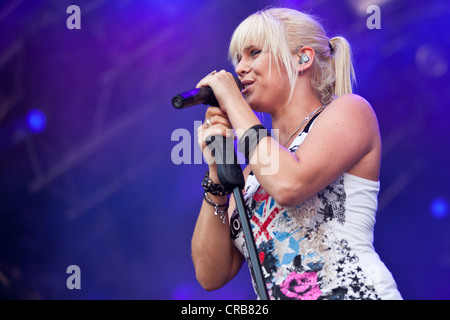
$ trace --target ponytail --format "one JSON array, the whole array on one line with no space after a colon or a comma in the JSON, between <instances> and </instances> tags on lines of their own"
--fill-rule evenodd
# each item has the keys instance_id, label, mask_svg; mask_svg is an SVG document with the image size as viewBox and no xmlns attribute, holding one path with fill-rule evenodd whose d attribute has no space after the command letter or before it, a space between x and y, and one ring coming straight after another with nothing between
<instances>
[{"instance_id":1,"label":"ponytail","mask_svg":"<svg viewBox=\"0 0 450 320\"><path fill-rule=\"evenodd\" d=\"M332 65L335 76L334 94L338 96L346 94L350 94L353 92L352 88L354 84L356 84L355 74L352 61L352 54L350 46L347 40L342 37L338 36L330 39L330 43L332 51L331 60Z\"/></svg>"}]
</instances>

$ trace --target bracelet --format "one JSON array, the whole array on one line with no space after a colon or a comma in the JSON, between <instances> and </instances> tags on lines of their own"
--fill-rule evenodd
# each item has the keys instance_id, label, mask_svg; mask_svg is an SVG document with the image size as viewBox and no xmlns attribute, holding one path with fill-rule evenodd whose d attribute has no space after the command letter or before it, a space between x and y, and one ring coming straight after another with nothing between
<instances>
[{"instance_id":1,"label":"bracelet","mask_svg":"<svg viewBox=\"0 0 450 320\"><path fill-rule=\"evenodd\" d=\"M206 192L204 194L204 198L207 203L211 205L215 208L215 210L214 214L219 216L224 224L226 223L226 215L229 204L229 202L225 203L227 204L220 205L216 203L210 198ZM225 207L224 209L220 209L220 207Z\"/></svg>"},{"instance_id":2,"label":"bracelet","mask_svg":"<svg viewBox=\"0 0 450 320\"><path fill-rule=\"evenodd\" d=\"M261 139L266 137L270 137L271 135L267 129L263 125L257 124L259 125L252 126L251 128L247 129L243 136L239 140L239 151L244 154L245 158L248 164L250 158L257 146Z\"/></svg>"},{"instance_id":3,"label":"bracelet","mask_svg":"<svg viewBox=\"0 0 450 320\"><path fill-rule=\"evenodd\" d=\"M204 178L202 182L202 186L204 187L204 193L208 192L214 195L221 195L219 196L231 194L231 192L225 189L225 187L221 184L217 184L213 183L211 179L209 177L209 171L206 171Z\"/></svg>"}]
</instances>

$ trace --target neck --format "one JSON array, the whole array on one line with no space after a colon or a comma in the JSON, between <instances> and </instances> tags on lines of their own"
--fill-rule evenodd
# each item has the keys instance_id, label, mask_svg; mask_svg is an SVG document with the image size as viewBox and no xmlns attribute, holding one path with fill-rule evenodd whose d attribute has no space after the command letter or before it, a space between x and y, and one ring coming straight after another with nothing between
<instances>
[{"instance_id":1,"label":"neck","mask_svg":"<svg viewBox=\"0 0 450 320\"><path fill-rule=\"evenodd\" d=\"M318 108L322 105L317 95L312 92L308 93L309 94L296 95L295 91L289 103L277 109L271 114L272 120L272 128L279 130L279 141L282 145L294 132L307 116L314 112ZM298 133L307 124L305 123L299 130ZM291 138L288 142L292 141Z\"/></svg>"}]
</instances>

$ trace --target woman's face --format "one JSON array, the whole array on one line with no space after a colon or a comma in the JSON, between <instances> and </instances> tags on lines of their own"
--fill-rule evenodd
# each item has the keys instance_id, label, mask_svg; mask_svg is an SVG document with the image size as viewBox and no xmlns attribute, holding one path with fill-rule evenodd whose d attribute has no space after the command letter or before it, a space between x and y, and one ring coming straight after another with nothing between
<instances>
[{"instance_id":1,"label":"woman's face","mask_svg":"<svg viewBox=\"0 0 450 320\"><path fill-rule=\"evenodd\" d=\"M242 92L245 99L253 110L259 112L272 113L278 106L286 104L289 98L290 92L290 85L286 70L283 65L278 66L274 57L270 58L270 53L263 53L260 48L253 46L249 46L244 51L236 67L236 72L242 83Z\"/></svg>"}]
</instances>

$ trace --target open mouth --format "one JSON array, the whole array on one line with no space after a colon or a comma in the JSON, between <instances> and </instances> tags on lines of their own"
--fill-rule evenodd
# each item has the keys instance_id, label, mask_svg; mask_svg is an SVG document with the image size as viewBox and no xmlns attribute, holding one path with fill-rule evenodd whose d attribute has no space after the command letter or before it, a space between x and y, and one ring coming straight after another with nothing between
<instances>
[{"instance_id":1,"label":"open mouth","mask_svg":"<svg viewBox=\"0 0 450 320\"><path fill-rule=\"evenodd\" d=\"M242 90L241 92L243 93L247 92L249 88L253 85L254 82L252 81L246 81L242 82Z\"/></svg>"}]
</instances>

